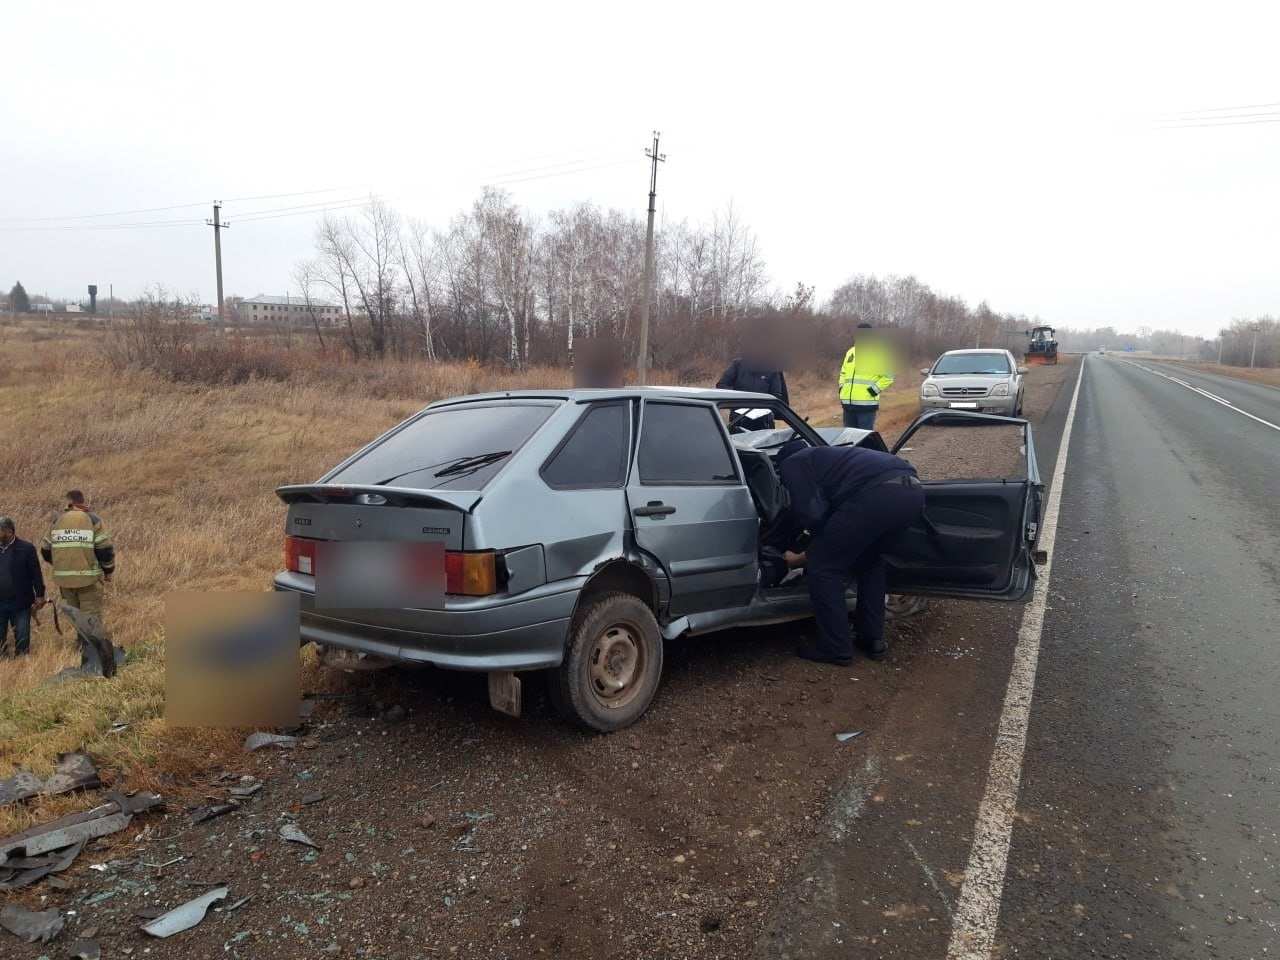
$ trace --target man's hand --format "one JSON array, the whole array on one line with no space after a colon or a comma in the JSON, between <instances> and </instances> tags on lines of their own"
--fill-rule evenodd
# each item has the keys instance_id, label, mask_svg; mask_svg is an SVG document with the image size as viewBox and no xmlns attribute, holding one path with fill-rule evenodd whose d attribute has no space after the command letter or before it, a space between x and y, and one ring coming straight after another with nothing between
<instances>
[{"instance_id":1,"label":"man's hand","mask_svg":"<svg viewBox=\"0 0 1280 960\"><path fill-rule=\"evenodd\" d=\"M790 551L784 551L784 558L789 569L796 569L805 567L807 564L807 555L804 553L797 553Z\"/></svg>"},{"instance_id":2,"label":"man's hand","mask_svg":"<svg viewBox=\"0 0 1280 960\"><path fill-rule=\"evenodd\" d=\"M51 602L47 599L39 596L33 603L31 609L31 613L35 613Z\"/></svg>"}]
</instances>

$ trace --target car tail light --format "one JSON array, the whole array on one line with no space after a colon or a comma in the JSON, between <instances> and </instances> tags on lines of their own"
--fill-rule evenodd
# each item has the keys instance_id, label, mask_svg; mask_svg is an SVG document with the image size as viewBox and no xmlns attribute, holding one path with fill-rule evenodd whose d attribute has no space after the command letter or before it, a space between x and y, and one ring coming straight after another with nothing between
<instances>
[{"instance_id":1,"label":"car tail light","mask_svg":"<svg viewBox=\"0 0 1280 960\"><path fill-rule=\"evenodd\" d=\"M448 551L445 556L446 562L446 593L467 596L487 596L498 592L498 554L492 551L466 552Z\"/></svg>"},{"instance_id":2,"label":"car tail light","mask_svg":"<svg viewBox=\"0 0 1280 960\"><path fill-rule=\"evenodd\" d=\"M286 535L285 540L285 567L289 571L315 576L315 566L316 540Z\"/></svg>"}]
</instances>

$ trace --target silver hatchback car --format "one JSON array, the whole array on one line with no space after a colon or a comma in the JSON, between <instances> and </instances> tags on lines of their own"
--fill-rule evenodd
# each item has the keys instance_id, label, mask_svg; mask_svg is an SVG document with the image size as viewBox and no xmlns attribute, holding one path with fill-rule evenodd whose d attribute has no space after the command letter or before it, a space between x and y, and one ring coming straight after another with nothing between
<instances>
[{"instance_id":1,"label":"silver hatchback car","mask_svg":"<svg viewBox=\"0 0 1280 960\"><path fill-rule=\"evenodd\" d=\"M923 379L920 398L922 411L934 409L970 410L1010 416L1021 416L1025 388L1024 379L1026 368L1018 366L1012 354L1006 350L980 349L963 349L946 352L937 359L931 368L921 369Z\"/></svg>"},{"instance_id":2,"label":"silver hatchback car","mask_svg":"<svg viewBox=\"0 0 1280 960\"><path fill-rule=\"evenodd\" d=\"M300 594L302 639L326 648L325 655L488 672L491 703L519 716L522 672L550 671L551 698L562 714L595 731L613 731L635 722L649 706L661 679L664 641L739 626L788 622L812 616L803 577L765 587L760 559L761 537L779 512L780 488L771 457L787 441L886 447L875 432L835 428L816 430L773 396L672 387L489 394L436 402L363 448L315 482L278 488L285 504L285 569L275 577L275 589ZM1020 601L1030 592L1042 494L1029 427L1023 420L945 413L922 416L898 440L895 451L916 431L947 419L1017 426L1026 458L1025 480L926 482L927 513L889 556L891 588L901 593ZM761 414L774 416L774 429L756 429Z\"/></svg>"}]
</instances>

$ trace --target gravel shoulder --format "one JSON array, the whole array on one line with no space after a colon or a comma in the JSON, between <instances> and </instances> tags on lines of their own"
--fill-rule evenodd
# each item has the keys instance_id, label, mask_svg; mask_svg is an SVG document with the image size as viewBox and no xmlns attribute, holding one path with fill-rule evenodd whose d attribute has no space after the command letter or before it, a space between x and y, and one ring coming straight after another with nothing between
<instances>
[{"instance_id":1,"label":"gravel shoulder","mask_svg":"<svg viewBox=\"0 0 1280 960\"><path fill-rule=\"evenodd\" d=\"M594 737L574 732L539 707L519 722L491 712L482 678L428 670L330 676L297 747L249 755L200 787L200 802L221 801L241 775L261 780L264 788L234 812L197 826L181 804L136 820L128 832L90 846L67 875L69 890L38 886L12 899L34 909L59 908L68 918L67 941L91 931L107 956L272 958L739 957L801 940L778 924L801 900L823 901L868 944L886 924L940 929L945 895L927 911L897 911L925 881L915 861L940 862L963 848L981 761L1011 639L1005 617L964 604L938 603L921 618L892 627L890 660L829 669L795 659L790 651L807 626L751 630L669 644L663 689L644 722L616 736ZM197 928L160 942L140 933L139 909L175 906L225 883L230 889L224 907L250 897L238 910L215 909ZM863 852L819 884L814 859L831 842L833 825ZM1075 365L1034 370L1027 412L1046 411ZM56 947L27 946L0 932L0 956L39 958ZM281 840L280 827L294 822L320 849ZM899 834L927 821L931 825L906 845ZM873 796L879 821L858 814ZM932 881L944 892L948 878L937 872ZM862 731L844 743L836 733Z\"/></svg>"}]
</instances>

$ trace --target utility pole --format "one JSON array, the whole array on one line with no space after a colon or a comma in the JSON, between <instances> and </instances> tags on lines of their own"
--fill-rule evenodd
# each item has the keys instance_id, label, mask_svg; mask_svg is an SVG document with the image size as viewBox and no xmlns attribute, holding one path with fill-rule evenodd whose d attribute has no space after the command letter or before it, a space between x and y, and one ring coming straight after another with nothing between
<instances>
[{"instance_id":1,"label":"utility pole","mask_svg":"<svg viewBox=\"0 0 1280 960\"><path fill-rule=\"evenodd\" d=\"M651 159L651 175L648 205L643 301L640 332L639 352L637 362L637 383L642 386L646 384L647 378L649 343L649 330L652 307L654 274L654 225L656 206L656 183L658 163L666 159L664 154L659 153L659 132L654 130L652 148L646 151L646 156Z\"/></svg>"},{"instance_id":2,"label":"utility pole","mask_svg":"<svg viewBox=\"0 0 1280 960\"><path fill-rule=\"evenodd\" d=\"M215 255L217 302L217 313L220 328L224 323L224 306L220 233L222 229L228 229L230 224L220 222L220 212L221 206L220 201L215 201L213 205L213 219L205 223L213 227L215 242Z\"/></svg>"},{"instance_id":3,"label":"utility pole","mask_svg":"<svg viewBox=\"0 0 1280 960\"><path fill-rule=\"evenodd\" d=\"M1253 327L1253 334L1250 363L1250 369L1254 368L1258 333L1261 325L1257 323Z\"/></svg>"}]
</instances>

